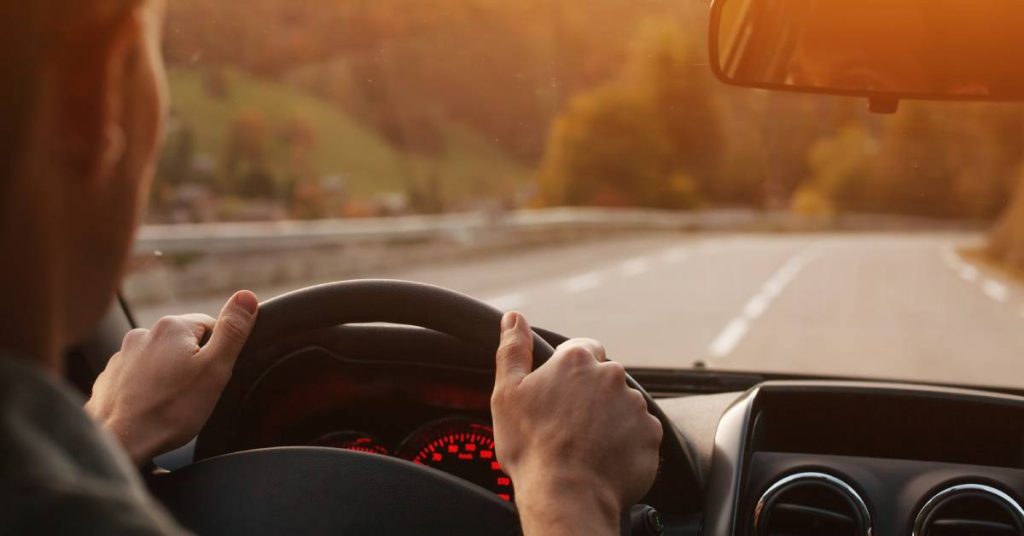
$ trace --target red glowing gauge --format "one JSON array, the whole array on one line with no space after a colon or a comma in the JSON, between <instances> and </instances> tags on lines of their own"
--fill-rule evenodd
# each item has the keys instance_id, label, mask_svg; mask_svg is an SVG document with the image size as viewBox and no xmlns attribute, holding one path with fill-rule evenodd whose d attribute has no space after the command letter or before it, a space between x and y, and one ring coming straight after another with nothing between
<instances>
[{"instance_id":1,"label":"red glowing gauge","mask_svg":"<svg viewBox=\"0 0 1024 536\"><path fill-rule=\"evenodd\" d=\"M338 448L342 449L375 454L387 455L390 453L388 448L379 443L376 439L371 436L357 432L347 431L342 431L338 432L333 432L320 437L312 442L312 445Z\"/></svg>"},{"instance_id":2,"label":"red glowing gauge","mask_svg":"<svg viewBox=\"0 0 1024 536\"><path fill-rule=\"evenodd\" d=\"M459 419L450 419L429 424L412 434L399 449L398 456L404 459L441 470L488 489L506 501L512 501L514 497L512 482L502 470L495 456L493 430L489 426L476 422Z\"/></svg>"}]
</instances>

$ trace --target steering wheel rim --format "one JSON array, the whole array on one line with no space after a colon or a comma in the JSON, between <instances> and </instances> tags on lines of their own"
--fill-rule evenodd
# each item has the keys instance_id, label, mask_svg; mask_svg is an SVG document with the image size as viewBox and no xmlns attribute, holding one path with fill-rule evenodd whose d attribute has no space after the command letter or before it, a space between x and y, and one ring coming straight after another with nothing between
<instances>
[{"instance_id":1,"label":"steering wheel rim","mask_svg":"<svg viewBox=\"0 0 1024 536\"><path fill-rule=\"evenodd\" d=\"M334 282L304 288L275 297L262 303L251 335L242 353L298 330L306 331L345 324L383 322L420 327L451 335L488 350L497 350L500 336L499 327L503 312L485 303L455 291L432 285L410 281L381 279L366 279ZM534 334L534 362L536 367L549 359L555 350L540 335Z\"/></svg>"},{"instance_id":2,"label":"steering wheel rim","mask_svg":"<svg viewBox=\"0 0 1024 536\"><path fill-rule=\"evenodd\" d=\"M249 357L275 341L298 332L305 332L347 324L387 323L421 327L453 336L486 351L492 357L499 344L502 312L471 297L441 287L415 282L380 279L344 281L314 286L287 293L262 303L255 326L236 364L234 373L213 413L196 440L196 459L202 461L181 471L185 480L203 482L202 473L215 472L220 465L242 464L244 470L228 474L245 474L251 470L249 459L264 451L230 452L233 424L242 407L246 392L262 371L247 369ZM627 384L643 394L652 413L661 420L666 429L663 451L668 440L687 455L687 463L692 463L688 450L677 433L671 433L671 424L646 391L627 375ZM480 496L467 499L476 501L480 519L505 519L499 509L508 507L480 488ZM539 366L550 358L555 349L534 332L534 367ZM336 458L346 463L375 464L375 456ZM175 488L178 494L166 493L164 498L182 497L181 485L171 486L164 484L163 489ZM430 471L409 463L403 470ZM494 360L480 364L493 370ZM193 467L206 465L207 469L186 471ZM260 454L262 463L266 463L266 455Z\"/></svg>"},{"instance_id":3,"label":"steering wheel rim","mask_svg":"<svg viewBox=\"0 0 1024 536\"><path fill-rule=\"evenodd\" d=\"M386 323L420 327L449 335L483 349L487 355L494 356L500 341L500 322L503 312L470 296L438 286L411 281L382 279L364 279L326 283L292 291L270 299L260 304L259 313L251 334L236 363L234 373L213 413L198 437L195 451L197 460L229 452L229 439L233 421L246 391L245 387L263 372L246 370L247 357L275 340L300 331L309 331L347 324ZM639 391L646 400L649 411L662 422L666 432L663 442L670 441L689 456L689 449L677 434L670 434L671 423L647 392L627 373L626 385ZM533 357L534 369L546 362L554 353L553 346L535 332ZM493 370L494 360L490 359L480 365Z\"/></svg>"}]
</instances>

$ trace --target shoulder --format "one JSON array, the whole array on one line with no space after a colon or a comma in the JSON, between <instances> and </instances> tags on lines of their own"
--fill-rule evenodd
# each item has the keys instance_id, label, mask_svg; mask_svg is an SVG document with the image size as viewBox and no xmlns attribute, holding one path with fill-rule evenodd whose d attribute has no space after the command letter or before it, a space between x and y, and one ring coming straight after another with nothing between
<instances>
[{"instance_id":1,"label":"shoulder","mask_svg":"<svg viewBox=\"0 0 1024 536\"><path fill-rule=\"evenodd\" d=\"M0 509L0 533L95 534L171 534L180 530L148 495L138 475L110 437L96 426L82 410L83 399L68 386L46 374L28 361L0 355L0 497L4 498L4 508Z\"/></svg>"},{"instance_id":2,"label":"shoulder","mask_svg":"<svg viewBox=\"0 0 1024 536\"><path fill-rule=\"evenodd\" d=\"M136 496L121 486L91 478L85 478L77 481L66 480L51 482L21 480L0 485L0 495L8 497L10 501L0 513L0 532L16 534L43 533L57 535L109 534L154 535L183 534L183 530L174 523L159 507L147 500Z\"/></svg>"},{"instance_id":3,"label":"shoulder","mask_svg":"<svg viewBox=\"0 0 1024 536\"><path fill-rule=\"evenodd\" d=\"M106 433L98 428L82 409L84 401L80 395L58 378L53 378L27 360L0 355L0 473L6 480L15 479L62 478L80 471L98 477L114 480L130 479L131 467Z\"/></svg>"}]
</instances>

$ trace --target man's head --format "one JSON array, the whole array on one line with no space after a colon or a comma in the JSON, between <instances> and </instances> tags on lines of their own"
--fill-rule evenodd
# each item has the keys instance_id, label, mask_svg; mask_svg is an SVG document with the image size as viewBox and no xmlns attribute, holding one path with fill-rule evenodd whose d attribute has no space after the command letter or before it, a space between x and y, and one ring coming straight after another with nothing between
<instances>
[{"instance_id":1,"label":"man's head","mask_svg":"<svg viewBox=\"0 0 1024 536\"><path fill-rule=\"evenodd\" d=\"M0 313L0 347L31 354L53 365L62 348L87 334L102 315L116 290L147 195L160 142L167 95L159 47L163 10L162 0L33 0L29 2L5 2L0 9L0 154L0 257L3 263L0 291L4 301Z\"/></svg>"}]
</instances>

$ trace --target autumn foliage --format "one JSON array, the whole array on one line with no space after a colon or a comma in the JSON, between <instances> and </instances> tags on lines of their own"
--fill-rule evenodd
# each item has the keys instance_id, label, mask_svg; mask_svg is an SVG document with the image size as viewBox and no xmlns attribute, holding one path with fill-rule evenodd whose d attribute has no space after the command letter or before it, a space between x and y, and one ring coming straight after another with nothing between
<instances>
[{"instance_id":1,"label":"autumn foliage","mask_svg":"<svg viewBox=\"0 0 1024 536\"><path fill-rule=\"evenodd\" d=\"M868 212L909 214L940 218L995 219L1010 205L1024 159L1024 111L1020 105L904 102L894 116L871 115L861 100L754 91L724 86L712 77L706 58L707 4L653 0L332 0L227 2L220 0L171 1L165 50L173 69L206 72L209 95L231 92L221 73L238 72L253 80L267 81L323 103L370 131L389 149L362 155L389 161L366 170L389 169L391 179L377 182L380 195L398 191L411 211L455 210L468 200L492 200L504 205L591 205L678 208L742 206L814 213ZM205 172L220 191L238 198L289 198L294 216L317 217L343 213L316 201L344 197L323 177L347 174L325 164L319 149L335 140L309 118L273 123L257 109L242 112L216 126L219 146ZM479 165L454 176L461 163L485 152L523 174L499 171L486 178ZM1005 216L997 244L1023 242L1014 231L1024 227L1024 217ZM168 161L161 174L163 183L179 185L189 162ZM186 136L171 139L170 154L186 155L199 142ZM452 197L452 181L462 181L461 198ZM203 117L182 117L182 123L196 125Z\"/></svg>"}]
</instances>

